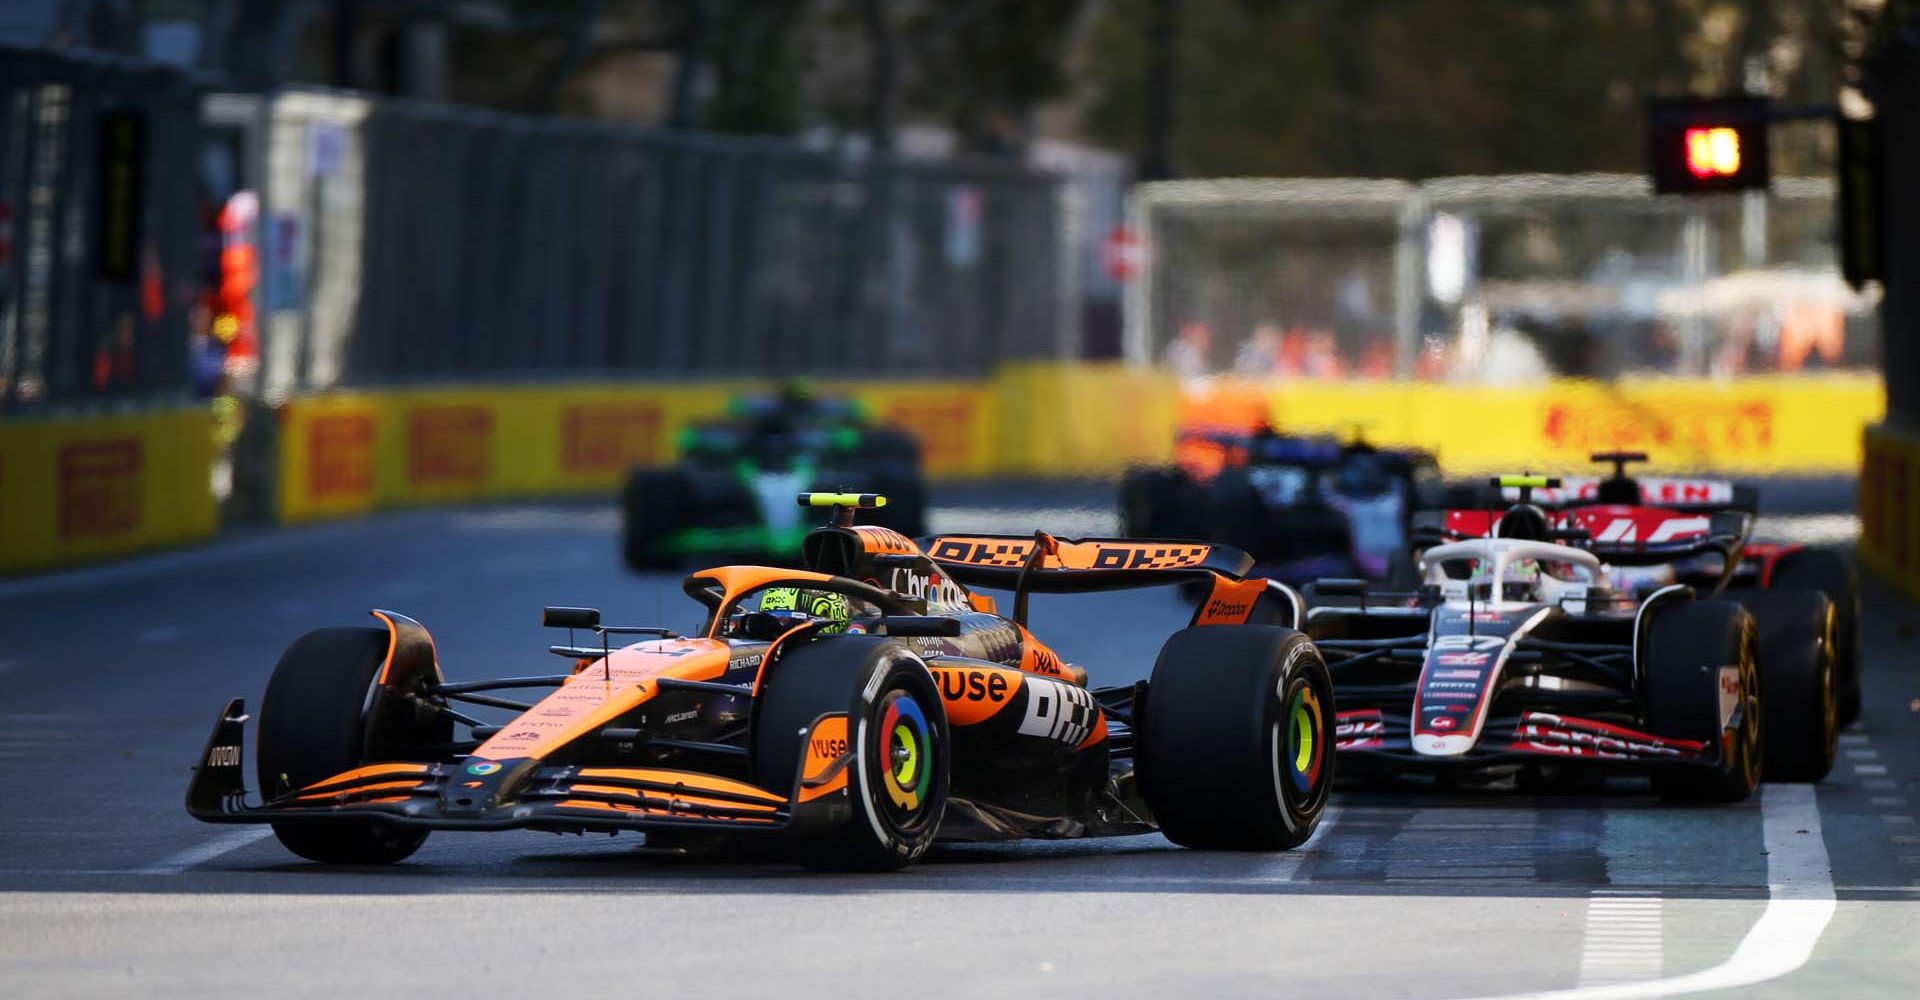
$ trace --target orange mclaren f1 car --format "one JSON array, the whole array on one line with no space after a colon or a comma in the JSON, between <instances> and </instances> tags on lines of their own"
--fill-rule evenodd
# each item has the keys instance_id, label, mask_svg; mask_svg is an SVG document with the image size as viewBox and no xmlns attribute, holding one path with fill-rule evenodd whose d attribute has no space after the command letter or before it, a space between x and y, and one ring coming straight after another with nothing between
<instances>
[{"instance_id":1,"label":"orange mclaren f1 car","mask_svg":"<svg viewBox=\"0 0 1920 1000\"><path fill-rule=\"evenodd\" d=\"M262 801L249 805L243 776L245 706L236 698L222 711L187 793L188 812L206 822L266 822L293 853L323 863L392 863L411 855L433 830L637 831L678 846L759 844L814 868L898 869L936 842L1087 837L1161 831L1178 844L1203 848L1282 850L1306 841L1321 817L1332 779L1331 679L1315 646L1293 627L1303 618L1299 595L1276 583L1245 577L1251 558L1234 549L1194 543L1014 536L935 536L917 542L887 528L853 524L853 509L884 504L875 494L801 494L801 505L835 508L830 522L805 538L806 571L735 565L694 573L683 586L708 612L698 635L602 624L596 609L546 608L544 624L595 638L551 647L572 669L547 676L454 682L444 680L431 636L416 621L375 610L382 627L320 629L299 639L278 662L260 712L256 771ZM1191 581L1209 587L1189 626L1166 639L1148 682L1096 688L1025 627L1032 592L1083 592ZM1011 617L970 586L1012 591ZM477 706L514 713L499 725L466 714ZM527 704L493 692L545 688L546 696Z\"/></svg>"}]
</instances>

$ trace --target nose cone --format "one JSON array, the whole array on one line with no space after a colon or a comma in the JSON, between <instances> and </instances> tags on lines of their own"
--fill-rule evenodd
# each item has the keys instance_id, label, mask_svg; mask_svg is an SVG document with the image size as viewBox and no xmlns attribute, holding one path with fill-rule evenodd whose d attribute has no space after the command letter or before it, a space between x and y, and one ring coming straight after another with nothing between
<instances>
[{"instance_id":1,"label":"nose cone","mask_svg":"<svg viewBox=\"0 0 1920 1000\"><path fill-rule=\"evenodd\" d=\"M496 809L513 796L539 763L533 760L507 762L470 758L449 779L440 790L439 811L443 816L465 818L482 816Z\"/></svg>"},{"instance_id":2,"label":"nose cone","mask_svg":"<svg viewBox=\"0 0 1920 1000\"><path fill-rule=\"evenodd\" d=\"M1438 735L1415 733L1411 739L1411 745L1414 752L1421 755L1439 757L1465 755L1472 747L1475 739L1465 734Z\"/></svg>"}]
</instances>

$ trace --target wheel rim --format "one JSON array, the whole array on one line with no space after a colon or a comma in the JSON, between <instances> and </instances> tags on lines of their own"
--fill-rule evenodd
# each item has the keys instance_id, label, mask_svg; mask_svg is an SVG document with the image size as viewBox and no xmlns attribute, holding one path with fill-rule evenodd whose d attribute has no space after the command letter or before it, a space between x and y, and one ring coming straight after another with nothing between
<instances>
[{"instance_id":1,"label":"wheel rim","mask_svg":"<svg viewBox=\"0 0 1920 1000\"><path fill-rule=\"evenodd\" d=\"M876 707L879 724L879 738L873 741L874 771L880 775L886 812L897 825L909 825L924 815L929 806L939 750L926 712L912 693L898 688L886 693Z\"/></svg>"},{"instance_id":2,"label":"wheel rim","mask_svg":"<svg viewBox=\"0 0 1920 1000\"><path fill-rule=\"evenodd\" d=\"M1759 785L1762 756L1761 723L1757 661L1754 637L1749 633L1743 649L1740 671L1743 726L1739 736L1742 760L1741 765L1746 782L1751 788Z\"/></svg>"},{"instance_id":3,"label":"wheel rim","mask_svg":"<svg viewBox=\"0 0 1920 1000\"><path fill-rule=\"evenodd\" d=\"M1303 798L1311 795L1319 780L1324 762L1323 732L1324 719L1320 702L1311 689L1303 685L1294 690L1288 708L1288 731L1285 743L1287 771L1294 791Z\"/></svg>"},{"instance_id":4,"label":"wheel rim","mask_svg":"<svg viewBox=\"0 0 1920 1000\"><path fill-rule=\"evenodd\" d=\"M1837 755L1838 715L1838 677L1835 667L1837 650L1835 617L1830 606L1823 641L1823 655L1820 682L1822 732L1824 736L1825 757L1829 767Z\"/></svg>"},{"instance_id":5,"label":"wheel rim","mask_svg":"<svg viewBox=\"0 0 1920 1000\"><path fill-rule=\"evenodd\" d=\"M1281 689L1277 714L1271 726L1274 780L1285 822L1290 828L1297 829L1312 822L1325 802L1330 785L1331 766L1326 707L1331 703L1330 692L1324 684L1317 683L1307 670L1299 670Z\"/></svg>"}]
</instances>

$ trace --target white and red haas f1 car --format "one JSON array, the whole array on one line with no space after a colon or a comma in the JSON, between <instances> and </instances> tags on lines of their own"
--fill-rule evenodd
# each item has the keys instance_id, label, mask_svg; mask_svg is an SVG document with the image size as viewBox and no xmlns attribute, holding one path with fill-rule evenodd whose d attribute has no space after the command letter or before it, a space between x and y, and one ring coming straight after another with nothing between
<instances>
[{"instance_id":1,"label":"white and red haas f1 car","mask_svg":"<svg viewBox=\"0 0 1920 1000\"><path fill-rule=\"evenodd\" d=\"M1337 715L1336 744L1344 774L1431 773L1481 781L1513 776L1550 777L1576 767L1648 774L1656 792L1668 798L1729 801L1747 798L1765 774L1777 780L1816 780L1830 770L1835 749L1829 621L1807 622L1793 643L1767 649L1750 610L1713 589L1674 583L1638 594L1600 554L1585 517L1552 516L1530 500L1532 490L1560 488L1560 480L1536 476L1502 476L1494 484L1519 491L1522 499L1503 511L1449 511L1445 518L1446 538L1424 535L1415 554L1422 584L1413 594L1374 593L1358 581L1319 581L1308 626L1334 676ZM1703 524L1669 528L1651 512L1642 526L1649 545L1736 550L1745 532L1746 514L1705 514ZM1688 512L1665 511L1667 519L1696 518Z\"/></svg>"},{"instance_id":2,"label":"white and red haas f1 car","mask_svg":"<svg viewBox=\"0 0 1920 1000\"><path fill-rule=\"evenodd\" d=\"M1569 524L1589 531L1593 550L1616 567L1615 579L1642 594L1675 582L1727 593L1748 606L1760 623L1762 647L1776 645L1776 623L1817 613L1816 605L1805 597L1763 597L1757 591L1818 591L1832 604L1831 655L1838 721L1843 727L1859 717L1861 699L1859 642L1860 597L1857 572L1837 551L1789 542L1757 539L1753 534L1760 493L1751 485L1713 479L1628 476L1625 466L1649 460L1644 452L1607 452L1591 455L1593 461L1613 465L1611 476L1562 477L1559 487L1532 491L1531 502L1560 513ZM1730 546L1701 543L1730 531L1739 535ZM1503 503L1518 500L1518 489L1503 489Z\"/></svg>"}]
</instances>

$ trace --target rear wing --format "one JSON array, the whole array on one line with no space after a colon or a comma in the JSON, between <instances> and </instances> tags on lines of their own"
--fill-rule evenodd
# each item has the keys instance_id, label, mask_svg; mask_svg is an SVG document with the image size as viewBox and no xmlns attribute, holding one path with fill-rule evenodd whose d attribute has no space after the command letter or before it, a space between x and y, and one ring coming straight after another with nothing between
<instances>
[{"instance_id":1,"label":"rear wing","mask_svg":"<svg viewBox=\"0 0 1920 1000\"><path fill-rule=\"evenodd\" d=\"M1028 570L1040 540L1033 536L975 534L937 535L919 540L920 548L953 578L965 585L1014 590L1026 573L1025 588L1036 592L1066 593L1151 586L1217 576L1237 581L1245 579L1254 565L1252 557L1238 548L1202 542L1108 538L1054 539Z\"/></svg>"},{"instance_id":2,"label":"rear wing","mask_svg":"<svg viewBox=\"0 0 1920 1000\"><path fill-rule=\"evenodd\" d=\"M1656 564L1703 552L1718 552L1734 563L1751 530L1752 516L1737 510L1694 511L1684 508L1597 504L1573 507L1556 513L1550 518L1555 540L1577 545L1616 565ZM1501 512L1469 509L1418 512L1414 515L1411 547L1417 552L1432 546L1495 535Z\"/></svg>"},{"instance_id":3,"label":"rear wing","mask_svg":"<svg viewBox=\"0 0 1920 1000\"><path fill-rule=\"evenodd\" d=\"M1730 481L1694 478L1639 477L1631 482L1639 487L1637 505L1707 513L1724 510L1740 510L1753 513L1754 500L1752 491ZM1532 489L1532 502L1545 507L1569 507L1608 502L1623 502L1626 498L1603 496L1603 487L1609 480L1595 476L1561 476L1557 487ZM1502 499L1510 503L1519 499L1519 490L1509 487L1501 490Z\"/></svg>"}]
</instances>

